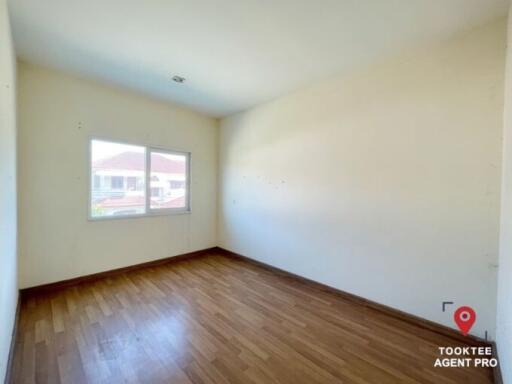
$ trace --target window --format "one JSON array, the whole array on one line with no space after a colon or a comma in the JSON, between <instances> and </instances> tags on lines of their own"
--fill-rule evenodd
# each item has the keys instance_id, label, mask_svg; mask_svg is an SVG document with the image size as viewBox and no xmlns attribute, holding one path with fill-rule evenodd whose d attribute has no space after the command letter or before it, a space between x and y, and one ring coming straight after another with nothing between
<instances>
[{"instance_id":1,"label":"window","mask_svg":"<svg viewBox=\"0 0 512 384\"><path fill-rule=\"evenodd\" d=\"M133 176L129 176L128 178L127 176L127 189L133 191L137 190L137 177Z\"/></svg>"},{"instance_id":2,"label":"window","mask_svg":"<svg viewBox=\"0 0 512 384\"><path fill-rule=\"evenodd\" d=\"M112 176L111 179L111 189L121 189L121 191L124 187L124 177L122 176Z\"/></svg>"},{"instance_id":3,"label":"window","mask_svg":"<svg viewBox=\"0 0 512 384\"><path fill-rule=\"evenodd\" d=\"M151 175L150 179L151 189L150 209L157 210L179 208L186 208L187 204L187 193L186 189L187 179L187 154L182 154L171 152L155 150L150 152L150 169Z\"/></svg>"},{"instance_id":4,"label":"window","mask_svg":"<svg viewBox=\"0 0 512 384\"><path fill-rule=\"evenodd\" d=\"M138 178L144 184L145 177L146 147L129 145L98 140L91 140L91 169L92 185L90 193L90 218L98 218L112 216L134 215L146 213L145 194L145 189L131 190L125 187L125 178L129 176Z\"/></svg>"},{"instance_id":5,"label":"window","mask_svg":"<svg viewBox=\"0 0 512 384\"><path fill-rule=\"evenodd\" d=\"M89 215L91 219L103 218L140 216L165 213L188 212L190 208L189 201L189 172L190 154L185 152L178 152L100 140L92 139L90 143L90 168L91 172L90 193L90 208Z\"/></svg>"}]
</instances>

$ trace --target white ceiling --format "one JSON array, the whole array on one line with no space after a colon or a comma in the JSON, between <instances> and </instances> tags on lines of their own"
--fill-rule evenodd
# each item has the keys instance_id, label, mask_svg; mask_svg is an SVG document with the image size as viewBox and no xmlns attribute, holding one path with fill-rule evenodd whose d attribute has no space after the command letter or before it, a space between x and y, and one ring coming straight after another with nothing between
<instances>
[{"instance_id":1,"label":"white ceiling","mask_svg":"<svg viewBox=\"0 0 512 384\"><path fill-rule=\"evenodd\" d=\"M10 0L10 5L16 51L21 59L114 83L182 104L214 116L224 116L274 98L314 81L351 68L416 43L425 43L486 22L506 14L509 0L120 0ZM187 81L180 85L170 80L173 75L182 75Z\"/></svg>"}]
</instances>

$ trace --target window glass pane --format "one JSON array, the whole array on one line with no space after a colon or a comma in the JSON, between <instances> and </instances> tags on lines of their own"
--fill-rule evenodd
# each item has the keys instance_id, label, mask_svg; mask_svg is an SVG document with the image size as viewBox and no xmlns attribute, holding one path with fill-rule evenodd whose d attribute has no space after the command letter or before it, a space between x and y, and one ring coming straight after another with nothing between
<instances>
[{"instance_id":1,"label":"window glass pane","mask_svg":"<svg viewBox=\"0 0 512 384\"><path fill-rule=\"evenodd\" d=\"M151 193L150 200L150 209L156 209L181 208L187 208L187 155L183 154L174 154L163 152L151 151L150 162L150 189Z\"/></svg>"},{"instance_id":2,"label":"window glass pane","mask_svg":"<svg viewBox=\"0 0 512 384\"><path fill-rule=\"evenodd\" d=\"M91 140L91 147L91 217L97 217L131 215L141 214L145 213L145 147L117 143L98 140Z\"/></svg>"}]
</instances>

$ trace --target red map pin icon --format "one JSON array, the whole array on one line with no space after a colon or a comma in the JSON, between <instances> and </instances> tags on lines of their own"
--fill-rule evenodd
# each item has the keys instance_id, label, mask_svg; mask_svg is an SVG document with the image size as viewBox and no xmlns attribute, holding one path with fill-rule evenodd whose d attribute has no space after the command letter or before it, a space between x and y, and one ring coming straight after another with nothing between
<instances>
[{"instance_id":1,"label":"red map pin icon","mask_svg":"<svg viewBox=\"0 0 512 384\"><path fill-rule=\"evenodd\" d=\"M476 313L471 307L467 306L462 306L457 309L454 314L454 320L460 330L465 337L469 332L476 320Z\"/></svg>"}]
</instances>

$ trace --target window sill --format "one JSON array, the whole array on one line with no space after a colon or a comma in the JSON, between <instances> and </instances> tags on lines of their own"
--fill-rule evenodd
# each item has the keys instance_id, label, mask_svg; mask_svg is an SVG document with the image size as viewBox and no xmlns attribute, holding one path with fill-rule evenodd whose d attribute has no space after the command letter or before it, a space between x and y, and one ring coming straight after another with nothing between
<instances>
[{"instance_id":1,"label":"window sill","mask_svg":"<svg viewBox=\"0 0 512 384\"><path fill-rule=\"evenodd\" d=\"M150 213L138 214L127 215L109 216L100 216L96 217L88 216L88 221L94 222L99 221L107 221L114 220L131 219L144 218L155 217L168 216L183 215L192 214L191 210L183 210L169 210L155 211Z\"/></svg>"}]
</instances>

